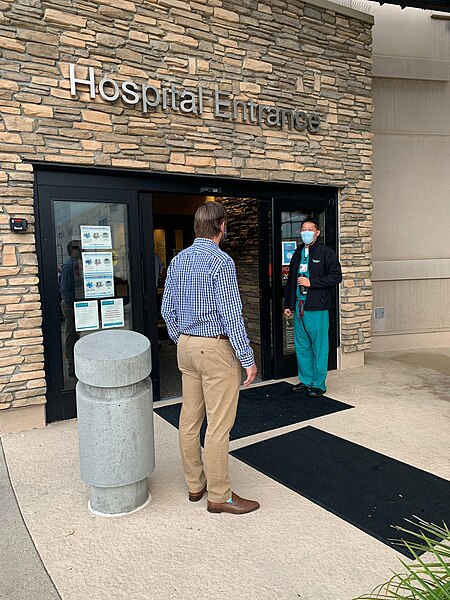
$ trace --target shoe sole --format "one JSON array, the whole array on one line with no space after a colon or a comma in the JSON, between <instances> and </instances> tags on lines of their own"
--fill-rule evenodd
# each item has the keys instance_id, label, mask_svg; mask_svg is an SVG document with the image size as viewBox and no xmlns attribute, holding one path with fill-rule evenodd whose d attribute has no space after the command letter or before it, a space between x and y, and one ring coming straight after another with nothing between
<instances>
[{"instance_id":1,"label":"shoe sole","mask_svg":"<svg viewBox=\"0 0 450 600\"><path fill-rule=\"evenodd\" d=\"M193 495L189 494L189 501L192 502L197 502L201 500L206 492L206 489L205 489L198 495Z\"/></svg>"},{"instance_id":2,"label":"shoe sole","mask_svg":"<svg viewBox=\"0 0 450 600\"><path fill-rule=\"evenodd\" d=\"M244 512L234 512L226 510L213 508L207 507L207 512L215 514L226 513L226 514L239 515L247 514L251 512L253 512L260 508L260 506L251 509Z\"/></svg>"}]
</instances>

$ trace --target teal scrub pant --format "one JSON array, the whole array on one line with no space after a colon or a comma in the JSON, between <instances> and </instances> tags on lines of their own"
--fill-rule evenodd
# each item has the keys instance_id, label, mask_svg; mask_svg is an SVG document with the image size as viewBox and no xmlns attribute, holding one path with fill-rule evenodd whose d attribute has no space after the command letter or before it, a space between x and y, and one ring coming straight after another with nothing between
<instances>
[{"instance_id":1,"label":"teal scrub pant","mask_svg":"<svg viewBox=\"0 0 450 600\"><path fill-rule=\"evenodd\" d=\"M308 311L304 311L303 316L299 316L299 303L296 301L294 324L294 338L298 367L298 374L299 380L307 386L316 388L326 391L326 387L325 383L327 374L329 347L329 341L328 337L329 327L329 310Z\"/></svg>"}]
</instances>

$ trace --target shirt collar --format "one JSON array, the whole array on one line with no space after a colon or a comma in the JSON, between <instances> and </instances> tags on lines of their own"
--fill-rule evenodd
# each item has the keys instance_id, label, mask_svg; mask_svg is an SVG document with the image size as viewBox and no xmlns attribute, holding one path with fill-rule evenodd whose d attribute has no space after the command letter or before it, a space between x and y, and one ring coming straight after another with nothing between
<instances>
[{"instance_id":1,"label":"shirt collar","mask_svg":"<svg viewBox=\"0 0 450 600\"><path fill-rule=\"evenodd\" d=\"M213 249L218 249L217 243L216 245L211 239L207 238L196 238L194 241L193 246L198 247L209 247Z\"/></svg>"}]
</instances>

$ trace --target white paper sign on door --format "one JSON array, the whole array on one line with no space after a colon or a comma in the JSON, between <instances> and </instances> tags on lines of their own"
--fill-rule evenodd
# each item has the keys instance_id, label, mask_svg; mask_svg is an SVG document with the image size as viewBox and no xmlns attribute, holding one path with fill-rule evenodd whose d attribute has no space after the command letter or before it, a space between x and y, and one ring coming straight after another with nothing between
<instances>
[{"instance_id":1,"label":"white paper sign on door","mask_svg":"<svg viewBox=\"0 0 450 600\"><path fill-rule=\"evenodd\" d=\"M80 226L81 241L82 243L82 249L112 249L111 226Z\"/></svg>"},{"instance_id":2,"label":"white paper sign on door","mask_svg":"<svg viewBox=\"0 0 450 600\"><path fill-rule=\"evenodd\" d=\"M87 300L85 301L78 301L74 302L75 326L76 331L86 331L99 329L98 306L97 300Z\"/></svg>"},{"instance_id":3,"label":"white paper sign on door","mask_svg":"<svg viewBox=\"0 0 450 600\"><path fill-rule=\"evenodd\" d=\"M89 298L114 297L114 280L112 276L100 275L89 275L84 277L84 292L85 298Z\"/></svg>"},{"instance_id":4,"label":"white paper sign on door","mask_svg":"<svg viewBox=\"0 0 450 600\"><path fill-rule=\"evenodd\" d=\"M101 301L102 328L106 329L107 328L123 327L125 325L124 320L124 316L123 299L119 297L118 299L102 300Z\"/></svg>"},{"instance_id":5,"label":"white paper sign on door","mask_svg":"<svg viewBox=\"0 0 450 600\"><path fill-rule=\"evenodd\" d=\"M113 277L113 257L112 252L82 252L83 272L84 276L99 274Z\"/></svg>"}]
</instances>

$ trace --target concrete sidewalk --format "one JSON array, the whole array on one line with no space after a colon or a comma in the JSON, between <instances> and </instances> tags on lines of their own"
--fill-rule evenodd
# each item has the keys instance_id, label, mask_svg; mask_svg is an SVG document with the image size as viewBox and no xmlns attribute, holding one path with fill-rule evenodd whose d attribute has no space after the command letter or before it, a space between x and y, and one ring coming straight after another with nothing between
<instances>
[{"instance_id":1,"label":"concrete sidewalk","mask_svg":"<svg viewBox=\"0 0 450 600\"><path fill-rule=\"evenodd\" d=\"M23 519L9 478L1 441L0 439L0 497L1 519L0 554L0 598L15 600L55 600L60 598L37 552Z\"/></svg>"},{"instance_id":2,"label":"concrete sidewalk","mask_svg":"<svg viewBox=\"0 0 450 600\"><path fill-rule=\"evenodd\" d=\"M398 552L234 458L229 458L233 487L241 495L260 500L261 510L242 517L206 513L206 500L193 504L188 502L178 451L178 431L155 414L157 468L150 479L153 501L147 508L127 517L109 519L93 516L87 509L88 488L79 480L76 421L58 423L41 430L3 436L2 440L14 494L0 456L0 489L6 516L2 517L0 597L10 600L52 600L60 596L64 600L182 600L192 597L198 600L237 598L241 600L349 600L372 589L389 577L392 569L401 569ZM369 354L365 368L330 372L328 396L352 404L356 408L232 442L231 449L310 425L450 480L450 396L450 348L383 354Z\"/></svg>"}]
</instances>

